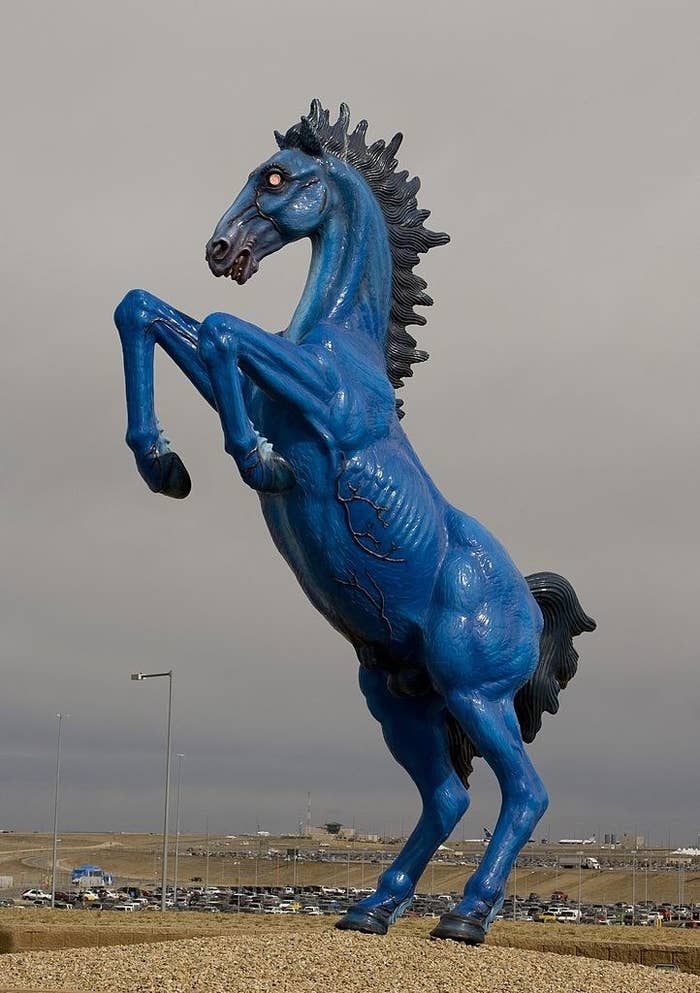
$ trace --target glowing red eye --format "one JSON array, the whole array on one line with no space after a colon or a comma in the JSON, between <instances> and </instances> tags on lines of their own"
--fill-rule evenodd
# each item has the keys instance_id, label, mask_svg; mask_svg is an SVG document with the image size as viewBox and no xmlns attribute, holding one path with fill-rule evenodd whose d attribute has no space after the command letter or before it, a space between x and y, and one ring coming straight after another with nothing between
<instances>
[{"instance_id":1,"label":"glowing red eye","mask_svg":"<svg viewBox=\"0 0 700 993\"><path fill-rule=\"evenodd\" d=\"M283 181L283 177L281 173L277 171L272 171L267 174L266 180L268 185L273 188L278 188L282 185Z\"/></svg>"}]
</instances>

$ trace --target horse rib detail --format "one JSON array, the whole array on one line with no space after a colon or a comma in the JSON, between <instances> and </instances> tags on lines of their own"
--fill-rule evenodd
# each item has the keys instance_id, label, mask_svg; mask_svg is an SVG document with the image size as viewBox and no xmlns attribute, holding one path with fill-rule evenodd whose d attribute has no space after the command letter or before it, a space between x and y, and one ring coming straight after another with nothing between
<instances>
[{"instance_id":1,"label":"horse rib detail","mask_svg":"<svg viewBox=\"0 0 700 993\"><path fill-rule=\"evenodd\" d=\"M410 178L406 170L397 171L396 155L404 136L400 133L395 134L388 143L380 139L368 147L366 143L367 120L361 120L349 134L350 113L346 104L341 104L338 120L331 125L329 111L323 108L319 100L314 99L308 114L284 134L274 133L281 148L298 148L314 156L325 153L336 156L355 168L369 185L384 216L392 259L392 303L385 348L388 377L396 390L402 387L404 379L412 376L412 365L429 358L426 352L416 347L416 341L406 330L408 325L425 325L426 319L414 311L415 306L432 306L433 300L424 292L427 283L411 272L419 262L419 255L450 241L448 235L425 228L423 223L430 215L430 211L418 208L416 198L420 185L419 177ZM397 400L398 417L403 417L402 402Z\"/></svg>"}]
</instances>

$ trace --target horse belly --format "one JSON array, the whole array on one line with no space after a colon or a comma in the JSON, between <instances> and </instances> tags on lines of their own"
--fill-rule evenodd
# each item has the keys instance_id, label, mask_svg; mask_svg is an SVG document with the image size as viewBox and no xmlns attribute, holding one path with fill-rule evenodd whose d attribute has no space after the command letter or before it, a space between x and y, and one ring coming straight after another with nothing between
<instances>
[{"instance_id":1,"label":"horse belly","mask_svg":"<svg viewBox=\"0 0 700 993\"><path fill-rule=\"evenodd\" d=\"M370 644L388 655L408 652L427 608L444 548L444 528L440 526L439 509L425 480L407 460L380 458L380 453L364 452L359 456L343 460L333 485L323 496L290 493L282 500L263 500L263 508L272 536L311 601L353 644Z\"/></svg>"}]
</instances>

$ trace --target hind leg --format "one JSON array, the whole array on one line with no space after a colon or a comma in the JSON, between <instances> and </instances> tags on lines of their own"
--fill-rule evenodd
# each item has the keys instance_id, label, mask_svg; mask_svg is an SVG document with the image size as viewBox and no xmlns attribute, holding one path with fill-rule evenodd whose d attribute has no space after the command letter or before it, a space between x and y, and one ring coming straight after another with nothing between
<instances>
[{"instance_id":1,"label":"hind leg","mask_svg":"<svg viewBox=\"0 0 700 993\"><path fill-rule=\"evenodd\" d=\"M467 809L469 802L468 792L452 766L444 720L446 703L433 692L419 697L397 697L388 690L386 674L380 671L360 668L360 684L371 712L381 725L385 740L393 756L409 774L418 788L423 804L421 817L405 845L395 860L379 878L376 892L350 908L337 924L338 928L383 934L410 904L418 881L437 848L450 834Z\"/></svg>"},{"instance_id":2,"label":"hind leg","mask_svg":"<svg viewBox=\"0 0 700 993\"><path fill-rule=\"evenodd\" d=\"M519 852L529 839L533 829L547 808L548 800L547 793L524 748L512 701L509 696L493 700L478 691L451 689L446 695L448 707L495 773L502 793L502 806L492 838L478 868L468 881L461 902L449 913L444 915L432 934L435 938L450 938L476 944L483 941L487 930L503 901L507 879Z\"/></svg>"}]
</instances>

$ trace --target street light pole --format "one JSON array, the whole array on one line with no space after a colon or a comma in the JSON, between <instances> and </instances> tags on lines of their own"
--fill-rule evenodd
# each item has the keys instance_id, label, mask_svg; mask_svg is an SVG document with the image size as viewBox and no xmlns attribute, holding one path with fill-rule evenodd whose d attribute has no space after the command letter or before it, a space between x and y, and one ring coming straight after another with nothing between
<instances>
[{"instance_id":1,"label":"street light pole","mask_svg":"<svg viewBox=\"0 0 700 993\"><path fill-rule=\"evenodd\" d=\"M179 854L180 822L180 806L181 784L182 765L183 753L177 753L178 763L177 788L176 791L176 834L175 849L174 872L173 888L174 900L174 907L177 908L177 888L178 876Z\"/></svg>"},{"instance_id":2,"label":"street light pole","mask_svg":"<svg viewBox=\"0 0 700 993\"><path fill-rule=\"evenodd\" d=\"M60 775L61 741L62 719L71 715L59 713L56 715L58 722L55 785L53 828L52 869L51 878L51 908L55 908L56 879L57 861L58 827L58 813L59 795Z\"/></svg>"},{"instance_id":3,"label":"street light pole","mask_svg":"<svg viewBox=\"0 0 700 993\"><path fill-rule=\"evenodd\" d=\"M578 915L577 924L581 925L581 904L582 892L581 894L582 886L582 871L583 851L579 851L579 862L578 885Z\"/></svg>"},{"instance_id":4,"label":"street light pole","mask_svg":"<svg viewBox=\"0 0 700 993\"><path fill-rule=\"evenodd\" d=\"M145 673L141 672L131 673L131 679L138 681L151 678L168 677L169 681L168 708L166 750L165 791L163 830L162 866L161 901L161 911L165 913L166 907L167 872L168 836L169 794L170 784L171 735L172 725L172 703L173 681L173 669L166 672L154 673Z\"/></svg>"},{"instance_id":5,"label":"street light pole","mask_svg":"<svg viewBox=\"0 0 700 993\"><path fill-rule=\"evenodd\" d=\"M649 859L647 858L645 862L645 904L648 910L648 879Z\"/></svg>"}]
</instances>

